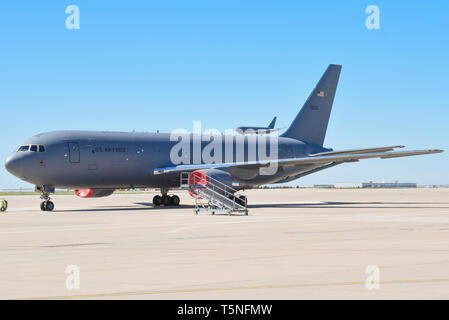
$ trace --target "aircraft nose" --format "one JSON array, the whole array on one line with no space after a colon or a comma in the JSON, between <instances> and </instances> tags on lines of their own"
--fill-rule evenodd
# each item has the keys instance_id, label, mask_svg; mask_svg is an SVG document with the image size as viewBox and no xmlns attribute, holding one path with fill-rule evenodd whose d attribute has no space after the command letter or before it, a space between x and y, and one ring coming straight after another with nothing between
<instances>
[{"instance_id":1,"label":"aircraft nose","mask_svg":"<svg viewBox=\"0 0 449 320\"><path fill-rule=\"evenodd\" d=\"M6 160L5 164L5 168L12 174L16 176L20 176L22 174L23 166L23 159L22 155L14 154L9 157Z\"/></svg>"}]
</instances>

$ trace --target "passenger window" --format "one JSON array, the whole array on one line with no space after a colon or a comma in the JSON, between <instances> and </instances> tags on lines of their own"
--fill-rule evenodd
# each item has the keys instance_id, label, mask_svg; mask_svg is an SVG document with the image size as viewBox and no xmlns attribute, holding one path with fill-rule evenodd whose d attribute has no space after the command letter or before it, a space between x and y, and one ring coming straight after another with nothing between
<instances>
[{"instance_id":1,"label":"passenger window","mask_svg":"<svg viewBox=\"0 0 449 320\"><path fill-rule=\"evenodd\" d=\"M22 145L24 146L20 146L18 150L20 152L28 151L29 150L29 146L27 145Z\"/></svg>"},{"instance_id":2,"label":"passenger window","mask_svg":"<svg viewBox=\"0 0 449 320\"><path fill-rule=\"evenodd\" d=\"M39 152L45 152L45 147L43 145L39 145Z\"/></svg>"},{"instance_id":3,"label":"passenger window","mask_svg":"<svg viewBox=\"0 0 449 320\"><path fill-rule=\"evenodd\" d=\"M37 145L31 145L30 150L30 151L35 152L37 152Z\"/></svg>"}]
</instances>

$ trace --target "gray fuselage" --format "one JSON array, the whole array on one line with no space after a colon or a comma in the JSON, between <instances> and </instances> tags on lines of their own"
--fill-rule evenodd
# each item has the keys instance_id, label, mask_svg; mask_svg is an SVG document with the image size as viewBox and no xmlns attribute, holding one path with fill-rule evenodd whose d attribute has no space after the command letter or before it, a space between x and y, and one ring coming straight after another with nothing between
<instances>
[{"instance_id":1,"label":"gray fuselage","mask_svg":"<svg viewBox=\"0 0 449 320\"><path fill-rule=\"evenodd\" d=\"M24 151L16 151L6 160L6 168L13 174L23 180L38 186L52 186L58 188L103 188L107 189L152 187L157 188L179 188L180 180L179 172L160 176L153 173L154 168L174 165L170 156L171 150L178 141L171 141L168 133L101 132L97 131L55 131L36 135L26 140L22 145L42 145L46 150L42 152ZM239 182L240 188L248 188L259 185L283 182L293 180L303 175L320 170L319 166L281 168L273 175L260 175L258 170L239 170L228 169L235 181ZM324 152L330 150L319 146L305 143L291 138L278 137L278 159L305 157L313 153ZM255 153L255 158L248 158L248 150L255 147L255 141L250 136L233 137L230 144L234 154L231 162L239 161L236 154L237 148L244 148L244 161L253 160L259 160L259 155ZM226 139L223 135L223 142L221 162L230 162L225 153L225 149L230 147L225 144ZM198 159L194 159L193 145L188 159L183 163L198 164ZM210 137L200 143L202 151L210 142ZM271 148L267 142L267 154ZM200 163L205 163L204 159L200 159Z\"/></svg>"}]
</instances>

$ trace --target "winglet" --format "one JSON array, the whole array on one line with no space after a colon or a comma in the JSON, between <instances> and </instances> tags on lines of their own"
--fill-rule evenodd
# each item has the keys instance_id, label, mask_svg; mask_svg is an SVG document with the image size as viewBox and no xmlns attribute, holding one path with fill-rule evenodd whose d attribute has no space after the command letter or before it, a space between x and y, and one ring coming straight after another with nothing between
<instances>
[{"instance_id":1,"label":"winglet","mask_svg":"<svg viewBox=\"0 0 449 320\"><path fill-rule=\"evenodd\" d=\"M273 129L275 125L277 119L276 115L268 126L269 129Z\"/></svg>"}]
</instances>

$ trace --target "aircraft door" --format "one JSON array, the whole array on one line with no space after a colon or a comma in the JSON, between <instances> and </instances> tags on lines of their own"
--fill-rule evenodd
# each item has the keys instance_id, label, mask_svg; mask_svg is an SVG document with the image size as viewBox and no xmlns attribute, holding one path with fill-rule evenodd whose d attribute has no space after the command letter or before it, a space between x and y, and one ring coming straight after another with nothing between
<instances>
[{"instance_id":1,"label":"aircraft door","mask_svg":"<svg viewBox=\"0 0 449 320\"><path fill-rule=\"evenodd\" d=\"M70 142L69 144L68 142L69 154L69 161L72 163L79 163L80 161L80 153L79 144L74 142Z\"/></svg>"}]
</instances>

